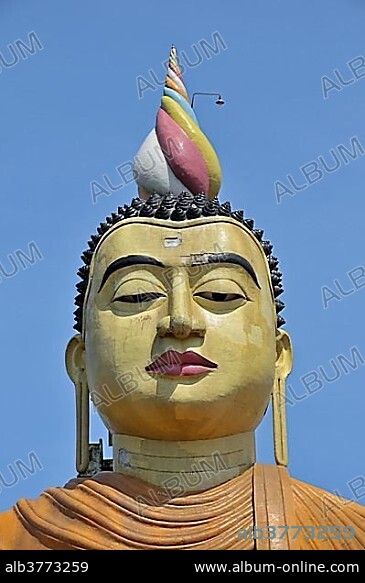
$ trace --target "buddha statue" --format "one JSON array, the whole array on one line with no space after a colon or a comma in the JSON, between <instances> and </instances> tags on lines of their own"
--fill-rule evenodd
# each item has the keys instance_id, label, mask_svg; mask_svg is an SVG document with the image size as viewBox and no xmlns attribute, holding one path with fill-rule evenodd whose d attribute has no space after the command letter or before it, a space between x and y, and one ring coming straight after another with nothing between
<instances>
[{"instance_id":1,"label":"buddha statue","mask_svg":"<svg viewBox=\"0 0 365 583\"><path fill-rule=\"evenodd\" d=\"M217 155L201 129L189 102L176 57L176 50L172 47L164 92L155 125L136 156L135 174L139 195L101 223L82 256L75 315L77 332L66 348L66 369L75 387L77 440L76 461L78 476L63 487L51 487L34 500L22 499L0 517L0 549L61 550L152 550L357 549L365 549L365 508L292 478L287 471L287 443L285 413L285 382L293 364L290 338L284 328L281 275L269 241L241 211L233 211L229 202L220 203L217 197L222 176ZM110 434L113 448L113 465L108 469L90 472L89 417L91 400ZM255 431L272 399L275 465L255 462Z\"/></svg>"}]
</instances>

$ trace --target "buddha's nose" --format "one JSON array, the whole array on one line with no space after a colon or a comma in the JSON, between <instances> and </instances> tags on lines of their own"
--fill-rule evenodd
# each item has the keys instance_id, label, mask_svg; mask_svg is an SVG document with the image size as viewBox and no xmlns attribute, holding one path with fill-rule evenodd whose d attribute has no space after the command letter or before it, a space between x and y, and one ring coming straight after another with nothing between
<instances>
[{"instance_id":1,"label":"buddha's nose","mask_svg":"<svg viewBox=\"0 0 365 583\"><path fill-rule=\"evenodd\" d=\"M204 337L206 330L205 322L197 313L197 306L194 306L188 275L185 270L176 268L171 276L171 290L169 296L169 314L161 319L157 325L157 332L160 337L164 337L170 335L180 339L186 339L191 335Z\"/></svg>"}]
</instances>

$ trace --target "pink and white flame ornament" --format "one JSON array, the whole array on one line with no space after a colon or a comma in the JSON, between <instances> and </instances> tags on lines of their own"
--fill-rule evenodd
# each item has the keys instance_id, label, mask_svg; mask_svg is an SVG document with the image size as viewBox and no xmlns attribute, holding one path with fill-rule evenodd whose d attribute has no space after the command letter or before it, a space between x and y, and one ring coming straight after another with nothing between
<instances>
[{"instance_id":1,"label":"pink and white flame ornament","mask_svg":"<svg viewBox=\"0 0 365 583\"><path fill-rule=\"evenodd\" d=\"M194 112L191 107L178 63L176 49L172 47L170 53L166 79L160 107L157 114L155 127L149 134L143 143L134 160L134 174L138 187L140 197L145 199L153 193L164 194L170 191L176 195L183 191L187 191L194 195L204 192L210 200L218 194L221 182L221 170L218 158L212 146L200 128Z\"/></svg>"}]
</instances>

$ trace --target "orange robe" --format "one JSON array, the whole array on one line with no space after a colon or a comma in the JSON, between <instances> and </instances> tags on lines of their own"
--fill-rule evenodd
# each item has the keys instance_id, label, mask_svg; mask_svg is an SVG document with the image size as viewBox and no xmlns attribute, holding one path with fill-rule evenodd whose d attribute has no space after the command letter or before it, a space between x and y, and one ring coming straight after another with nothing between
<instances>
[{"instance_id":1,"label":"orange robe","mask_svg":"<svg viewBox=\"0 0 365 583\"><path fill-rule=\"evenodd\" d=\"M185 550L324 549L332 550L365 549L365 507L337 497L311 485L292 479L285 468L271 465L256 464L243 474L225 483L200 493L190 493L177 497L168 497L166 491L131 477L111 472L102 472L92 478L71 479L64 488L49 488L35 500L20 499L11 510L0 515L0 550L157 550ZM348 540L342 536L335 540L308 540L303 532L297 537L286 535L282 538L277 536L271 540L264 536L259 539L242 536L243 530L253 526L264 529L268 526L352 526L356 534Z\"/></svg>"}]
</instances>

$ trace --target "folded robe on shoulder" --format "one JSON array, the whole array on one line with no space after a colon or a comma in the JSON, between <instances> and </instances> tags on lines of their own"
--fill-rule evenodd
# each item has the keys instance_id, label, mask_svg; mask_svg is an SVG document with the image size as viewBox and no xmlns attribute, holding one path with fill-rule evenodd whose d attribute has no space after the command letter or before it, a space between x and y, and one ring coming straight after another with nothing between
<instances>
[{"instance_id":1,"label":"folded robe on shoulder","mask_svg":"<svg viewBox=\"0 0 365 583\"><path fill-rule=\"evenodd\" d=\"M119 473L103 472L91 478L73 479L62 488L49 488L35 500L20 499L12 509L0 515L0 550L9 550L202 550L323 549L330 550L365 549L365 507L338 497L305 483L292 479L285 468L257 463L251 468L232 480L202 492L173 496L164 489ZM315 529L315 537L311 541L303 531L295 539L289 532L281 539L282 530L278 530L277 536L269 540L267 536L267 526L338 526L353 526L355 535L347 540L343 535L335 539L319 540ZM263 530L264 536L258 539L242 536L243 531L254 526Z\"/></svg>"}]
</instances>

